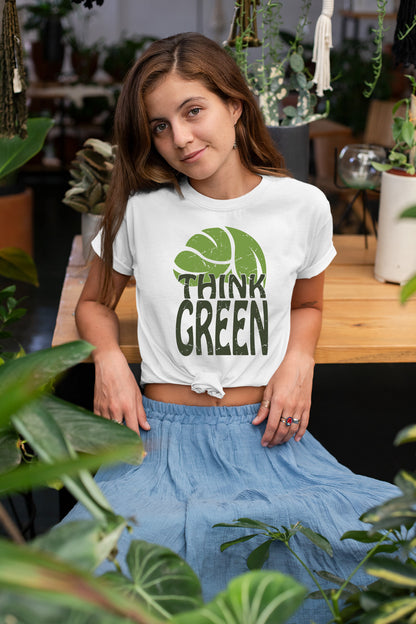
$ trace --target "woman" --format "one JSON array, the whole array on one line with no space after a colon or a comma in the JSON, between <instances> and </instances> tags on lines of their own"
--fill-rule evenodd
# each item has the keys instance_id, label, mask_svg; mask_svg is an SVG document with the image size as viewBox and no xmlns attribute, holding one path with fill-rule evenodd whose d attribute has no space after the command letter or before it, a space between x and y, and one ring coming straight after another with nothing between
<instances>
[{"instance_id":1,"label":"woman","mask_svg":"<svg viewBox=\"0 0 416 624\"><path fill-rule=\"evenodd\" d=\"M324 271L335 255L329 202L318 189L290 178L269 137L255 100L234 62L221 47L201 35L189 33L154 42L128 74L117 107L114 130L118 151L101 234L93 242L95 257L75 314L80 335L96 347L93 355L96 372L94 408L98 415L123 423L142 435L148 453L141 467L122 466L98 472L97 480L117 513L138 519L132 534L120 539L121 562L132 536L166 545L185 557L201 579L205 598L210 599L235 575L246 571L244 560L253 543L220 553L219 545L235 536L212 525L248 516L279 526L301 522L331 539L335 552L335 563L300 537L297 548L310 567L348 575L362 555L359 545L338 542L345 529L359 528L358 515L395 492L394 486L354 475L335 461L306 430L308 425L315 351L321 325ZM139 344L143 360L141 392L119 347L115 306L132 274L136 280ZM309 583L296 561L276 546L268 564ZM322 621L322 603L316 609L297 616L296 622ZM83 514L77 506L70 519Z\"/></svg>"}]
</instances>

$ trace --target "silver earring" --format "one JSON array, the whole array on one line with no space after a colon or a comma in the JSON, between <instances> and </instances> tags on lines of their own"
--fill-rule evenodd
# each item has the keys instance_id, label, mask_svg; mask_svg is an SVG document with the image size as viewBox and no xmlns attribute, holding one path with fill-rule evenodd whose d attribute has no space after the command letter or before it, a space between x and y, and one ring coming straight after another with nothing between
<instances>
[{"instance_id":1,"label":"silver earring","mask_svg":"<svg viewBox=\"0 0 416 624\"><path fill-rule=\"evenodd\" d=\"M236 140L233 145L233 149L235 150L239 148L238 147Z\"/></svg>"}]
</instances>

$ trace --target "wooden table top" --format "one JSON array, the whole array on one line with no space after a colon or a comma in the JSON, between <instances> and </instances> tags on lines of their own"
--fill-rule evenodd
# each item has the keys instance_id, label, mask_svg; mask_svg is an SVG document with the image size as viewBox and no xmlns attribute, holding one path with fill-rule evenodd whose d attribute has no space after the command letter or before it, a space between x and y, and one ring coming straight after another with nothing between
<instances>
[{"instance_id":1,"label":"wooden table top","mask_svg":"<svg viewBox=\"0 0 416 624\"><path fill-rule=\"evenodd\" d=\"M355 235L334 235L334 243L338 253L326 273L324 300L323 327L315 355L317 363L359 363L416 362L416 297L411 298L404 306L399 301L400 286L378 282L374 277L373 273L376 244L374 237L368 237L368 249L365 248L364 236ZM52 346L79 339L74 319L74 309L85 281L88 269L84 265L80 236L75 236L62 291L53 339ZM122 296L116 310L120 320L120 336L121 348L130 363L141 362L137 340L136 323L135 286L129 284Z\"/></svg>"}]
</instances>

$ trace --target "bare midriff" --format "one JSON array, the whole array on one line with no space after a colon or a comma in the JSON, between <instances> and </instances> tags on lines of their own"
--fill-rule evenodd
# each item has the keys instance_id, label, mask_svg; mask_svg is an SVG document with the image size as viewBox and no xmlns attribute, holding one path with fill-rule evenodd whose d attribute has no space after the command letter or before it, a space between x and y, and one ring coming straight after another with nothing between
<instances>
[{"instance_id":1,"label":"bare midriff","mask_svg":"<svg viewBox=\"0 0 416 624\"><path fill-rule=\"evenodd\" d=\"M153 383L145 385L144 395L148 398L157 401L182 405L203 406L237 406L253 404L261 402L263 398L264 386L258 387L249 387L251 386L240 387L224 388L225 396L221 399L208 395L207 392L201 393L197 393L191 389L191 386L174 384L164 384Z\"/></svg>"}]
</instances>

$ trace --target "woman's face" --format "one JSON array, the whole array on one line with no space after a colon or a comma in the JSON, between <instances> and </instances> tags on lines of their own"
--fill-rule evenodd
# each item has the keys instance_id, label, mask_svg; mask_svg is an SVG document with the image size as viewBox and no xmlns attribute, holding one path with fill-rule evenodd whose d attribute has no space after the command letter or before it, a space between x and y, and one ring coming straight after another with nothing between
<instances>
[{"instance_id":1,"label":"woman's face","mask_svg":"<svg viewBox=\"0 0 416 624\"><path fill-rule=\"evenodd\" d=\"M235 125L241 113L242 106L239 101L231 100L226 102L210 91L199 81L186 80L171 72L159 80L154 88L147 93L144 99L155 148L172 168L188 177L195 189L205 193L208 189L220 186L230 180L242 167L237 150L233 149L235 142Z\"/></svg>"}]
</instances>

